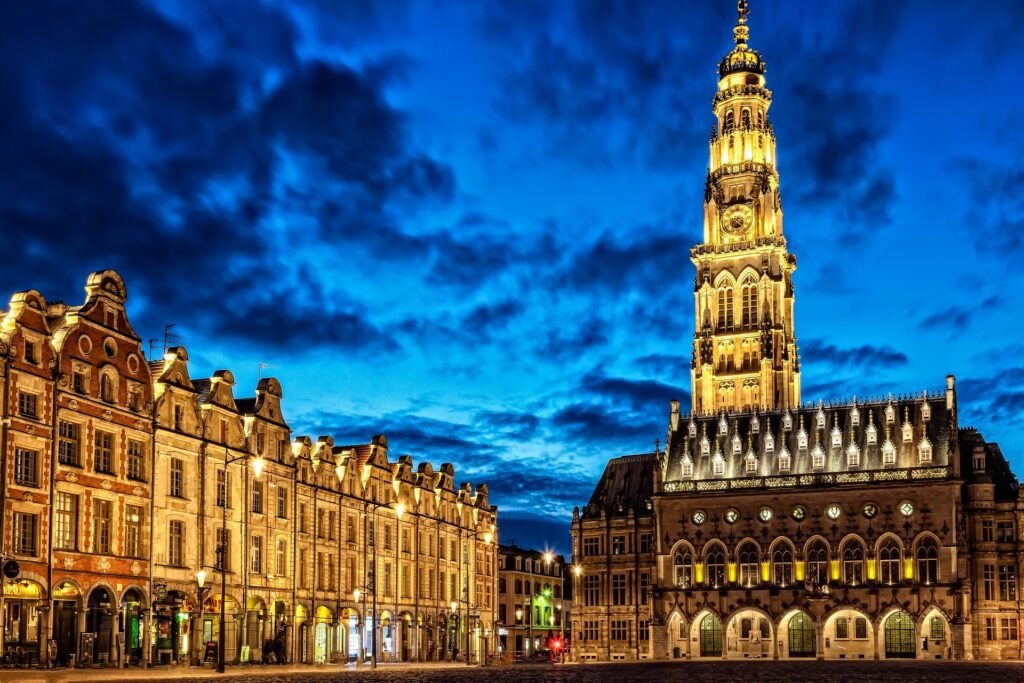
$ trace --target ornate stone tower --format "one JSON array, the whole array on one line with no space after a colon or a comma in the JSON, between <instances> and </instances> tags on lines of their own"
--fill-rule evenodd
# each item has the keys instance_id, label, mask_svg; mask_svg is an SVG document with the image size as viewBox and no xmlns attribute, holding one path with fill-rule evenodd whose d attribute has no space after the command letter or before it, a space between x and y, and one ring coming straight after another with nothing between
<instances>
[{"instance_id":1,"label":"ornate stone tower","mask_svg":"<svg viewBox=\"0 0 1024 683\"><path fill-rule=\"evenodd\" d=\"M788 252L783 227L774 131L768 117L772 94L765 86L765 63L759 52L748 47L748 2L740 0L738 22L733 31L735 46L718 65L720 78L712 106L717 120L712 127L708 176L705 189L703 243L691 248L691 260L696 265L695 296L695 334L692 363L692 408L695 413L782 408L800 403L800 380L794 326L792 274L796 267L795 257Z\"/></svg>"}]
</instances>

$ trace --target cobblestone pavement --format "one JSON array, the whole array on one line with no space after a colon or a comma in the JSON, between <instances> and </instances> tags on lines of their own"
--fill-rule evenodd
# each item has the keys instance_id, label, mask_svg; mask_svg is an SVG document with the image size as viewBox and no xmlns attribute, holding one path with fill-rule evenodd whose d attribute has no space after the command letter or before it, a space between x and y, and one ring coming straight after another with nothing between
<instances>
[{"instance_id":1,"label":"cobblestone pavement","mask_svg":"<svg viewBox=\"0 0 1024 683\"><path fill-rule=\"evenodd\" d=\"M945 683L1024 681L1024 663L940 662L843 662L839 661L761 662L680 662L567 665L526 665L489 668L442 666L423 668L384 666L374 671L342 667L312 670L295 668L276 670L272 667L231 668L227 674L218 677L232 682L253 681L260 683L326 683L333 680L360 683L511 683L522 681L542 683L663 683L678 682L784 681L788 683L859 681L883 681ZM192 676L193 670L171 671L155 669L114 672L78 672L0 671L0 682L35 683L171 680L187 683L198 683L213 678L212 671Z\"/></svg>"}]
</instances>

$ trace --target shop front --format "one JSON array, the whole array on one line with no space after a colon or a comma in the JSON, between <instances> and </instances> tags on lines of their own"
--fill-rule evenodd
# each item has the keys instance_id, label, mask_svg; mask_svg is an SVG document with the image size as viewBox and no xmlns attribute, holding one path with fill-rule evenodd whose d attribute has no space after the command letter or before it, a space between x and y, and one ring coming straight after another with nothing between
<instances>
[{"instance_id":1,"label":"shop front","mask_svg":"<svg viewBox=\"0 0 1024 683\"><path fill-rule=\"evenodd\" d=\"M53 589L52 637L56 642L57 649L54 665L59 666L69 666L73 660L77 651L78 629L77 619L81 606L81 592L75 584L69 581L62 581Z\"/></svg>"},{"instance_id":2,"label":"shop front","mask_svg":"<svg viewBox=\"0 0 1024 683\"><path fill-rule=\"evenodd\" d=\"M288 604L283 600L274 600L271 604L272 609L270 619L272 626L271 638L274 642L275 663L281 663L281 659L287 659L287 655L290 651L289 622Z\"/></svg>"},{"instance_id":3,"label":"shop front","mask_svg":"<svg viewBox=\"0 0 1024 683\"><path fill-rule=\"evenodd\" d=\"M123 594L121 606L121 630L123 634L126 661L130 665L139 665L143 664L144 624L144 611L146 607L145 601L141 591L135 588L130 588Z\"/></svg>"},{"instance_id":4,"label":"shop front","mask_svg":"<svg viewBox=\"0 0 1024 683\"><path fill-rule=\"evenodd\" d=\"M153 611L154 633L152 659L154 664L184 663L189 661L190 620L194 607L192 602L184 592L176 590L166 590L158 586Z\"/></svg>"},{"instance_id":5,"label":"shop front","mask_svg":"<svg viewBox=\"0 0 1024 683\"><path fill-rule=\"evenodd\" d=\"M224 663L235 663L238 659L238 621L240 617L239 603L232 596L227 596L224 606L225 611L224 630ZM220 643L220 624L221 594L217 594L208 596L203 604L203 619L201 635L204 643Z\"/></svg>"},{"instance_id":6,"label":"shop front","mask_svg":"<svg viewBox=\"0 0 1024 683\"><path fill-rule=\"evenodd\" d=\"M88 595L85 626L85 630L81 635L82 641L79 648L79 658L83 663L103 666L115 663L117 655L114 635L116 622L117 604L116 599L110 589L104 586L95 586Z\"/></svg>"},{"instance_id":7,"label":"shop front","mask_svg":"<svg viewBox=\"0 0 1024 683\"><path fill-rule=\"evenodd\" d=\"M241 663L257 663L262 661L262 656L264 636L264 627L268 614L266 605L263 599L257 596L250 596L246 602L245 624L243 635L244 639L241 659Z\"/></svg>"},{"instance_id":8,"label":"shop front","mask_svg":"<svg viewBox=\"0 0 1024 683\"><path fill-rule=\"evenodd\" d=\"M339 621L341 625L339 628L339 645L338 649L340 653L344 653L344 657L347 661L352 662L357 661L359 656L360 642L359 617L358 611L352 608L345 608L341 610Z\"/></svg>"},{"instance_id":9,"label":"shop front","mask_svg":"<svg viewBox=\"0 0 1024 683\"><path fill-rule=\"evenodd\" d=\"M314 643L314 663L319 664L323 664L330 660L331 653L331 646L332 640L331 635L333 620L333 613L328 607L320 605L315 612Z\"/></svg>"},{"instance_id":10,"label":"shop front","mask_svg":"<svg viewBox=\"0 0 1024 683\"><path fill-rule=\"evenodd\" d=\"M3 653L4 661L11 664L25 665L38 663L40 659L40 616L45 611L46 599L45 591L39 583L26 579L5 581L3 588L4 603L3 614Z\"/></svg>"},{"instance_id":11,"label":"shop front","mask_svg":"<svg viewBox=\"0 0 1024 683\"><path fill-rule=\"evenodd\" d=\"M308 610L302 605L296 605L295 620L294 622L297 636L297 658L300 663L309 663L311 650L310 645L310 626L308 622Z\"/></svg>"}]
</instances>

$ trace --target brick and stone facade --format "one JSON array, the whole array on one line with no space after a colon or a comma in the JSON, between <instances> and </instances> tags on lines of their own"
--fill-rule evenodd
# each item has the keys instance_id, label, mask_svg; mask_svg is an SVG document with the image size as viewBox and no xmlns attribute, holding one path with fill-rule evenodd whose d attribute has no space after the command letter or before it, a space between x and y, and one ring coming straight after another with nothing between
<instances>
[{"instance_id":1,"label":"brick and stone facade","mask_svg":"<svg viewBox=\"0 0 1024 683\"><path fill-rule=\"evenodd\" d=\"M284 416L282 385L274 378L261 378L251 397L239 397L233 372L220 369L207 378L192 378L187 349L174 346L148 361L127 316L125 284L116 272L102 271L89 276L82 306L49 302L33 290L14 294L0 326L0 449L3 453L1 555L20 563L19 578L5 581L1 607L7 636L1 648L27 663L47 662L47 640L56 641L56 664L198 662L206 642L220 639L219 613L224 604L226 661L260 661L265 641L280 638L289 661L316 663L371 658L374 640L381 661L478 660L488 646L493 652L497 580L497 508L489 503L487 486L458 483L453 465L414 464L408 455L391 460L384 434L364 444L336 445L330 436L296 437ZM200 591L196 575L205 571L205 587Z\"/></svg>"}]
</instances>

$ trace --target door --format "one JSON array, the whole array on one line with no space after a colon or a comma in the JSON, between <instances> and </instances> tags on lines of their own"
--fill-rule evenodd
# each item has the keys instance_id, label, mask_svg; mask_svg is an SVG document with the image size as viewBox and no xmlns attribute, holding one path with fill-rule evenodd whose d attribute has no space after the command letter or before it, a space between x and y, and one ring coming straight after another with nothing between
<instances>
[{"instance_id":1,"label":"door","mask_svg":"<svg viewBox=\"0 0 1024 683\"><path fill-rule=\"evenodd\" d=\"M69 665L75 646L75 603L63 601L55 603L55 637L57 641L57 662L63 665Z\"/></svg>"},{"instance_id":2,"label":"door","mask_svg":"<svg viewBox=\"0 0 1024 683\"><path fill-rule=\"evenodd\" d=\"M912 619L906 612L900 611L890 616L886 621L884 634L885 640L885 658L914 658L916 654L916 634Z\"/></svg>"},{"instance_id":3,"label":"door","mask_svg":"<svg viewBox=\"0 0 1024 683\"><path fill-rule=\"evenodd\" d=\"M810 619L804 613L797 613L789 621L789 657L814 657L816 653L815 630L814 626Z\"/></svg>"},{"instance_id":4,"label":"door","mask_svg":"<svg viewBox=\"0 0 1024 683\"><path fill-rule=\"evenodd\" d=\"M712 614L707 614L700 623L700 657L718 657L722 656L723 633L722 624L719 618Z\"/></svg>"}]
</instances>

